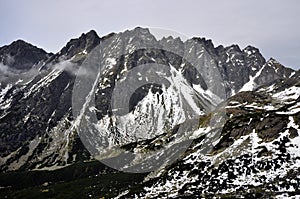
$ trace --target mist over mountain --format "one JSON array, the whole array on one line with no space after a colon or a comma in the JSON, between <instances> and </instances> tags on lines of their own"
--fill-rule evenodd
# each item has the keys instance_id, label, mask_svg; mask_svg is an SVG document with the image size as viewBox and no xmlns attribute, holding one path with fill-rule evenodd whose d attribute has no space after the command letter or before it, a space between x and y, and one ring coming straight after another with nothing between
<instances>
[{"instance_id":1,"label":"mist over mountain","mask_svg":"<svg viewBox=\"0 0 300 199\"><path fill-rule=\"evenodd\" d=\"M225 46L215 46L211 40L195 37L185 41L169 36L157 40L147 28L137 28L100 37L92 30L70 41L56 54L49 53L24 41L19 40L0 48L0 197L30 197L30 193L43 198L80 197L159 198L246 197L261 198L299 196L300 177L300 142L299 138L300 110L300 95L299 72L284 66L273 58L266 60L256 47L248 46L242 50L238 45Z\"/></svg>"}]
</instances>

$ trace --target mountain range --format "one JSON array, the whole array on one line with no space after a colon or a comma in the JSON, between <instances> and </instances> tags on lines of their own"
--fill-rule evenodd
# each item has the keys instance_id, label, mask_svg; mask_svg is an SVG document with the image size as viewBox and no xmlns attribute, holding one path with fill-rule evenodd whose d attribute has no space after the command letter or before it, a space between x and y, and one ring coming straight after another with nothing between
<instances>
[{"instance_id":1,"label":"mountain range","mask_svg":"<svg viewBox=\"0 0 300 199\"><path fill-rule=\"evenodd\" d=\"M93 30L71 40L57 53L49 53L22 40L18 40L0 48L0 197L28 198L32 197L49 198L95 197L140 198L233 198L263 198L300 196L300 139L299 135L300 113L300 72L284 66L273 58L266 60L257 48L251 46L241 49L238 45L224 46L214 46L213 42L204 38L191 38L185 41L171 36L156 39L149 29L139 27L135 29L100 37Z\"/></svg>"}]
</instances>

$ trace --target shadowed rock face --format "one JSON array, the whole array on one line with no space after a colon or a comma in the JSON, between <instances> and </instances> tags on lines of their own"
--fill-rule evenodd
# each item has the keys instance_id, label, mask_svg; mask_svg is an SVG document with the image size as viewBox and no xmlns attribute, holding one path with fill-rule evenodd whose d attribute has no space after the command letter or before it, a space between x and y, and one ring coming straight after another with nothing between
<instances>
[{"instance_id":1,"label":"shadowed rock face","mask_svg":"<svg viewBox=\"0 0 300 199\"><path fill-rule=\"evenodd\" d=\"M1 47L0 50L0 62L4 65L11 67L13 69L21 70L25 70L25 71L30 69L36 64L40 61L47 59L51 54L46 52L42 49L36 47L26 42L21 40L17 40L10 44L11 45Z\"/></svg>"},{"instance_id":2,"label":"shadowed rock face","mask_svg":"<svg viewBox=\"0 0 300 199\"><path fill-rule=\"evenodd\" d=\"M217 106L211 102L217 97L225 101L229 97L227 101L226 113L228 117L222 130L220 139L210 152L213 158L219 156L213 164L201 158L199 144L203 138L198 136L191 147L178 162L165 169L163 173L155 178L153 182L147 182L143 185L151 186L164 194L168 194L156 187L155 182L164 186L171 175L181 179L184 186L174 185L176 194L182 196L188 191L200 195L207 190L212 193L218 190L234 188L233 181L242 175L242 171L235 173L238 164L233 158L240 159L241 167L250 173L279 167L280 161L294 164L295 157L290 153L287 145L299 136L299 113L290 111L298 107L299 98L288 99L289 93L285 99L280 98L288 88L294 89L299 86L299 73L283 66L273 59L266 61L257 48L251 46L241 49L236 45L226 47L220 46L214 47L212 41L201 38L193 38L184 42L177 38L168 37L158 40L146 29L138 28L130 31L114 34L101 38L93 31L83 34L77 39L70 40L62 50L55 54L50 54L23 41L18 40L10 45L0 48L0 62L13 72L17 70L28 71L35 67L39 68L36 75L25 82L5 85L0 91L0 167L1 171L54 168L80 162L91 159L90 155L81 142L73 126L75 118L72 113L72 95L77 70L91 53L101 42L106 43L102 50L105 54L101 59L107 69L98 83L95 98L97 119L109 118L108 123L112 120L111 96L118 80L123 77L123 70L133 70L141 65L157 63L172 66L181 80L169 82L170 86L178 85L188 90L199 109L204 111L210 106ZM142 105L150 105L154 102L146 99L159 99L158 107L168 116L165 120L172 121L172 114L179 110L175 107L170 113L163 109L166 105L166 97L162 100L163 96L167 90L160 85L148 84L136 89L128 100L129 112L136 116L141 115ZM170 129L143 142L134 142L127 145L132 152L136 148L154 150L161 147L158 143L162 143L166 140L171 140L178 126L173 126L169 121ZM242 152L250 150L249 144L253 136L261 141L254 152L257 157L269 157L265 164L261 158L257 170L254 166L248 167L252 160L252 156ZM209 112L199 116L200 129L209 126ZM197 175L199 179L192 182L184 182L185 176L180 174L188 172L188 180ZM237 140L241 141L236 150L229 153L225 151L232 149ZM213 98L205 98L204 91L209 91L215 94ZM225 172L231 182L217 178ZM276 150L272 152L267 146L260 143L271 143ZM140 43L153 48L136 49ZM14 77L21 80L24 76L16 72ZM184 106L188 108L191 102L184 101ZM154 121L157 117L154 113L149 120ZM146 197L148 191L140 190ZM178 54L172 53L172 49L177 49ZM264 184L260 187L265 188L271 184ZM191 165L190 161L197 160ZM156 49L160 46L165 49ZM247 92L238 92L242 89ZM297 92L289 96L297 95ZM206 181L212 181L206 185ZM110 128L116 127L111 124Z\"/></svg>"}]
</instances>

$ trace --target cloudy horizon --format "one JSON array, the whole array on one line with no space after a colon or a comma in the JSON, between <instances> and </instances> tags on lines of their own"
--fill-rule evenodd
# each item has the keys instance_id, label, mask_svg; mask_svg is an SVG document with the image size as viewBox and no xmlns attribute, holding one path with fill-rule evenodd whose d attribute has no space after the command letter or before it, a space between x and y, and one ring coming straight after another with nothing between
<instances>
[{"instance_id":1,"label":"cloudy horizon","mask_svg":"<svg viewBox=\"0 0 300 199\"><path fill-rule=\"evenodd\" d=\"M26 1L14 0L5 0L0 2L1 10L0 14L1 18L0 23L2 30L0 36L0 46L7 45L18 39L22 39L49 52L57 52L72 38L76 38L92 29L96 30L99 36L104 36L112 32L119 32L137 27L158 27L173 30L189 37L204 37L212 40L215 46L220 45L228 46L236 43L242 48L251 45L259 48L266 59L273 57L286 66L300 69L300 36L299 16L300 1L294 0L282 1L278 0L250 1L229 0L225 1L198 1L194 0L180 1L161 1L157 0L151 1L132 0L124 1L120 0L104 1L93 0L82 2L78 0L46 1L30 0Z\"/></svg>"}]
</instances>

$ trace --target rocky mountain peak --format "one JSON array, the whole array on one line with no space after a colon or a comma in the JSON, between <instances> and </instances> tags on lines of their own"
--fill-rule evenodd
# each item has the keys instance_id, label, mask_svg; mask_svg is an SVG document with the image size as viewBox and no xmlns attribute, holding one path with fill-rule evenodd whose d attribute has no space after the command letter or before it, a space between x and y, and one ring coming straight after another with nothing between
<instances>
[{"instance_id":1,"label":"rocky mountain peak","mask_svg":"<svg viewBox=\"0 0 300 199\"><path fill-rule=\"evenodd\" d=\"M225 51L234 52L241 52L241 51L240 47L236 44L232 44L234 45L231 45L225 48L227 50Z\"/></svg>"},{"instance_id":2,"label":"rocky mountain peak","mask_svg":"<svg viewBox=\"0 0 300 199\"><path fill-rule=\"evenodd\" d=\"M208 49L206 50L214 49L214 45L211 39L202 38L198 37L193 37L192 40L196 41L202 44L204 44L202 45Z\"/></svg>"},{"instance_id":3,"label":"rocky mountain peak","mask_svg":"<svg viewBox=\"0 0 300 199\"><path fill-rule=\"evenodd\" d=\"M257 67L259 66L263 66L266 62L265 58L263 56L259 50L258 48L254 47L250 45L243 49L244 56L248 59L249 65L251 65L258 70L262 67Z\"/></svg>"},{"instance_id":4,"label":"rocky mountain peak","mask_svg":"<svg viewBox=\"0 0 300 199\"><path fill-rule=\"evenodd\" d=\"M136 28L132 30L128 30L122 33L117 33L118 35L116 38L120 37L129 43L135 43L135 46L137 43L141 43L143 44L152 46L153 43L157 44L157 40L154 35L151 34L149 29L147 28L136 27Z\"/></svg>"},{"instance_id":5,"label":"rocky mountain peak","mask_svg":"<svg viewBox=\"0 0 300 199\"><path fill-rule=\"evenodd\" d=\"M62 54L66 56L67 58L68 59L72 57L77 54L81 54L83 55L88 53L89 52L96 46L100 43L100 38L94 30L92 30L86 33L83 33L80 37L76 39L72 39L67 43L65 47L63 47L59 54Z\"/></svg>"},{"instance_id":6,"label":"rocky mountain peak","mask_svg":"<svg viewBox=\"0 0 300 199\"><path fill-rule=\"evenodd\" d=\"M244 52L249 55L253 54L260 53L259 49L250 45L247 46L247 47L243 49L243 53Z\"/></svg>"},{"instance_id":7,"label":"rocky mountain peak","mask_svg":"<svg viewBox=\"0 0 300 199\"><path fill-rule=\"evenodd\" d=\"M132 32L134 32L144 34L151 34L149 29L147 28L139 27L137 27L133 29Z\"/></svg>"},{"instance_id":8,"label":"rocky mountain peak","mask_svg":"<svg viewBox=\"0 0 300 199\"><path fill-rule=\"evenodd\" d=\"M90 29L90 31L86 33L82 33L82 35L86 35L88 37L99 37L96 31L92 29L91 31Z\"/></svg>"},{"instance_id":9,"label":"rocky mountain peak","mask_svg":"<svg viewBox=\"0 0 300 199\"><path fill-rule=\"evenodd\" d=\"M269 64L280 64L275 58L271 57L267 62Z\"/></svg>"},{"instance_id":10,"label":"rocky mountain peak","mask_svg":"<svg viewBox=\"0 0 300 199\"><path fill-rule=\"evenodd\" d=\"M169 37L164 37L159 41L162 43L167 43L171 42L176 43L183 43L181 39L179 38L181 37L175 37L175 38L172 36L167 36Z\"/></svg>"},{"instance_id":11,"label":"rocky mountain peak","mask_svg":"<svg viewBox=\"0 0 300 199\"><path fill-rule=\"evenodd\" d=\"M32 45L22 40L18 40L13 42L9 45L4 46L0 48L0 62L2 62L2 64L7 66L13 69L22 70L27 70L31 69L33 65L38 63L38 62L47 58L52 54L48 53L42 49Z\"/></svg>"},{"instance_id":12,"label":"rocky mountain peak","mask_svg":"<svg viewBox=\"0 0 300 199\"><path fill-rule=\"evenodd\" d=\"M19 39L17 40L12 42L11 45L12 46L16 47L16 46L20 47L25 46L32 46L32 45L28 43L21 39Z\"/></svg>"}]
</instances>

